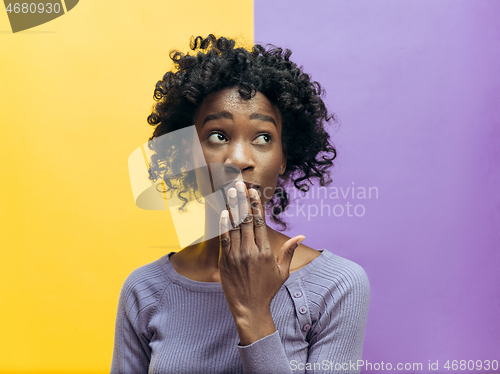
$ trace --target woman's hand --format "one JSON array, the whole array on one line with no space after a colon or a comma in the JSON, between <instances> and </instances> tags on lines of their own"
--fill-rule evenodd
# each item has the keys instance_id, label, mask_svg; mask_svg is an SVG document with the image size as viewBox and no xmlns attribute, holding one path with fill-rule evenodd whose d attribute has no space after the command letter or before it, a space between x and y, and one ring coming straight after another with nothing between
<instances>
[{"instance_id":1,"label":"woman's hand","mask_svg":"<svg viewBox=\"0 0 500 374\"><path fill-rule=\"evenodd\" d=\"M228 202L230 213L236 228L232 228L228 211L223 211L221 215L220 228L220 244L219 263L221 282L228 304L236 324L240 338L240 345L248 345L276 331L270 310L270 305L272 300L289 275L290 264L295 250L305 236L297 236L287 241L281 248L276 259L268 238L264 211L258 193L254 188L247 191L244 182L236 182L236 190L232 187L228 192Z\"/></svg>"}]
</instances>

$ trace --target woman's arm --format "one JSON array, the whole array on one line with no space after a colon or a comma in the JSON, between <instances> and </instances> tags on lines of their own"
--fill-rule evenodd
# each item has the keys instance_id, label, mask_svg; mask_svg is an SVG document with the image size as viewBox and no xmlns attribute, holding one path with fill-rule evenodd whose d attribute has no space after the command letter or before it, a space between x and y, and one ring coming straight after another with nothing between
<instances>
[{"instance_id":1,"label":"woman's arm","mask_svg":"<svg viewBox=\"0 0 500 374\"><path fill-rule=\"evenodd\" d=\"M364 337L367 320L370 295L370 288L368 278L363 268L355 263L337 256L322 272L330 274L316 283L309 283L310 293L310 303L320 305L319 317L312 325L308 335L309 345L308 362L313 369L305 371L308 373L329 372L334 373L359 373L362 367L361 362Z\"/></svg>"},{"instance_id":2,"label":"woman's arm","mask_svg":"<svg viewBox=\"0 0 500 374\"><path fill-rule=\"evenodd\" d=\"M232 188L228 192L229 209L234 222L236 222L237 229L231 229L228 210L221 213L220 232L220 243L219 264L221 283L240 338L240 344L245 346L276 332L270 309L271 301L288 277L290 265L294 251L305 237L297 236L287 241L281 249L276 260L267 235L267 228L264 218L264 212L257 192L254 188L247 191L245 184L241 182L236 182L236 190Z\"/></svg>"},{"instance_id":3,"label":"woman's arm","mask_svg":"<svg viewBox=\"0 0 500 374\"><path fill-rule=\"evenodd\" d=\"M365 272L362 267L348 260L329 256L313 274L307 278L307 288L299 288L307 297L307 308L312 321L311 325L307 326L309 322L304 318L298 320L300 330L307 331L304 335L309 343L307 360L299 361L291 357L287 358L279 336L277 332L248 346L238 347L245 373L271 372L282 373L360 373L362 350L370 296L369 282ZM299 289L288 289L291 295ZM296 305L297 317L302 314Z\"/></svg>"},{"instance_id":4,"label":"woman's arm","mask_svg":"<svg viewBox=\"0 0 500 374\"><path fill-rule=\"evenodd\" d=\"M286 242L276 260L269 244L262 205L256 191L251 189L247 194L244 184L240 183L236 202L234 192L229 195L229 207L234 221L242 222L238 230L229 230L230 224L227 210L221 215L220 255L219 262L222 286L240 338L239 351L245 373L293 373L292 369L271 315L270 306L272 300L289 275L290 263L295 249L304 237L298 236ZM359 373L359 368L353 369L353 363L361 359L361 355L369 300L369 283L363 269L351 262L357 270L336 283L331 282L328 286L337 290L338 299L324 304L318 321L311 327L308 363L303 363L305 368L312 367L311 372L324 372L326 363L334 365L327 370L337 373Z\"/></svg>"},{"instance_id":5,"label":"woman's arm","mask_svg":"<svg viewBox=\"0 0 500 374\"><path fill-rule=\"evenodd\" d=\"M252 189L248 192L243 182L237 182L236 186L237 192L232 188L228 192L229 209L234 222L239 223L238 228L230 230L229 211L224 211L221 216L220 231L220 250L219 263L221 283L240 338L240 347L249 346L244 351L248 352L247 360L242 355L242 362L246 373L257 372L259 366L253 366L263 360L267 362L264 356L260 355L252 362L253 351L266 350L269 345L275 345L276 339L279 343L275 347L272 360L279 365L273 368L267 367L264 372L271 372L275 373L290 372L284 349L281 343L273 321L270 309L271 301L288 277L291 260L295 250L304 237L299 235L287 241L280 250L277 260L267 237L267 227L265 223L263 208L256 190Z\"/></svg>"},{"instance_id":6,"label":"woman's arm","mask_svg":"<svg viewBox=\"0 0 500 374\"><path fill-rule=\"evenodd\" d=\"M110 374L122 374L135 373L139 374L148 372L149 364L149 358L147 354L148 347L143 346L145 342L141 340L130 320L126 311L122 296L121 295L119 304L116 322L114 346L111 369Z\"/></svg>"},{"instance_id":7,"label":"woman's arm","mask_svg":"<svg viewBox=\"0 0 500 374\"><path fill-rule=\"evenodd\" d=\"M150 264L133 271L127 278L121 290L118 306L115 331L114 349L110 374L147 374L151 357L151 349L149 345L151 334L148 329L148 324L159 300L160 290L165 288L167 281L156 276L155 268Z\"/></svg>"}]
</instances>

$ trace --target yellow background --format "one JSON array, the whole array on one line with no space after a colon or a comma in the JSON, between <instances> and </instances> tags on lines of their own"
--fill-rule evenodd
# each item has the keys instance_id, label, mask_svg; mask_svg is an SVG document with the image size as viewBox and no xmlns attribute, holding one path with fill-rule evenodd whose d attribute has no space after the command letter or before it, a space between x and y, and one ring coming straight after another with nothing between
<instances>
[{"instance_id":1,"label":"yellow background","mask_svg":"<svg viewBox=\"0 0 500 374\"><path fill-rule=\"evenodd\" d=\"M115 316L120 288L127 275L134 269L178 248L178 242L170 216L166 211L145 211L135 207L130 185L127 164L129 154L148 139L153 129L145 122L152 106L154 85L171 66L167 55L173 47L187 52L190 36L212 33L243 38L244 42L251 43L253 38L253 4L251 0L225 1L114 1L83 0L64 16L32 29L12 35L4 7L0 9L0 373L109 373L112 352Z\"/></svg>"}]
</instances>

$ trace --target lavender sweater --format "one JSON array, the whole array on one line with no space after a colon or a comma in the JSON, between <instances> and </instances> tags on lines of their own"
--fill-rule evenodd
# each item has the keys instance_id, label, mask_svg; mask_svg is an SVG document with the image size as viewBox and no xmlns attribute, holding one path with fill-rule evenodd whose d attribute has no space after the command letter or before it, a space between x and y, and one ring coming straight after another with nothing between
<instances>
[{"instance_id":1,"label":"lavender sweater","mask_svg":"<svg viewBox=\"0 0 500 374\"><path fill-rule=\"evenodd\" d=\"M224 373L256 373L260 374L301 373L360 373L355 364L361 357L370 295L368 278L361 266L324 250L321 254L306 266L291 274L272 301L271 310L277 331L247 346L240 346L238 334L220 283L194 281L182 276L175 271L169 260L169 254L132 272L123 285L118 306L111 374Z\"/></svg>"}]
</instances>

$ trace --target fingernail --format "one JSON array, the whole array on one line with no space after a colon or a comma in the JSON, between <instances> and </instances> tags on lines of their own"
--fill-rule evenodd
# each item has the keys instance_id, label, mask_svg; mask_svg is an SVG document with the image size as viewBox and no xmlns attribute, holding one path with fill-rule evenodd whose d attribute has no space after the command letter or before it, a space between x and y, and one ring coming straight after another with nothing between
<instances>
[{"instance_id":1,"label":"fingernail","mask_svg":"<svg viewBox=\"0 0 500 374\"><path fill-rule=\"evenodd\" d=\"M298 241L297 242L297 246L301 244L305 239L305 237L303 238Z\"/></svg>"},{"instance_id":2,"label":"fingernail","mask_svg":"<svg viewBox=\"0 0 500 374\"><path fill-rule=\"evenodd\" d=\"M229 216L229 215L227 210L223 210L221 214L221 219L223 224L227 224L227 220Z\"/></svg>"},{"instance_id":3,"label":"fingernail","mask_svg":"<svg viewBox=\"0 0 500 374\"><path fill-rule=\"evenodd\" d=\"M245 190L245 186L246 187L244 183L242 182L237 182L236 184L236 188L238 192L243 192L244 194Z\"/></svg>"},{"instance_id":4,"label":"fingernail","mask_svg":"<svg viewBox=\"0 0 500 374\"><path fill-rule=\"evenodd\" d=\"M257 191L253 188L252 188L250 189L249 190L249 196L253 198L257 198L258 196L258 195Z\"/></svg>"},{"instance_id":5,"label":"fingernail","mask_svg":"<svg viewBox=\"0 0 500 374\"><path fill-rule=\"evenodd\" d=\"M237 195L236 189L232 188L231 187L228 191L228 196L232 198L236 197Z\"/></svg>"}]
</instances>

